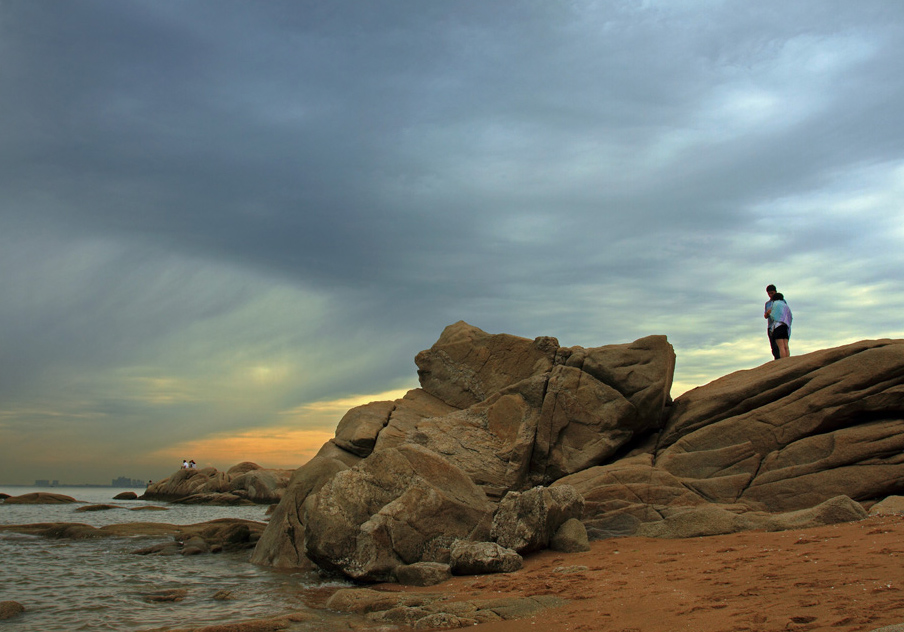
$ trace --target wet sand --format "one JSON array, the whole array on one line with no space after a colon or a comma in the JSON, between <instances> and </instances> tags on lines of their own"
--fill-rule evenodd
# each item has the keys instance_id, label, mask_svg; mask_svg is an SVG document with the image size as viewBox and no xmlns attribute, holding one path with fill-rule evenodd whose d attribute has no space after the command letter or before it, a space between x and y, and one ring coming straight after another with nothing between
<instances>
[{"instance_id":1,"label":"wet sand","mask_svg":"<svg viewBox=\"0 0 904 632\"><path fill-rule=\"evenodd\" d=\"M545 611L529 619L482 624L468 628L477 632L521 632L530 628L544 631L671 632L682 630L699 632L866 631L904 622L904 518L878 516L860 522L784 532L753 532L679 540L624 538L593 542L590 553L564 554L547 551L527 558L524 569L514 574L456 578L440 587L462 600L511 596L557 595L570 600L567 606ZM396 588L392 590L434 592L439 588Z\"/></svg>"}]
</instances>

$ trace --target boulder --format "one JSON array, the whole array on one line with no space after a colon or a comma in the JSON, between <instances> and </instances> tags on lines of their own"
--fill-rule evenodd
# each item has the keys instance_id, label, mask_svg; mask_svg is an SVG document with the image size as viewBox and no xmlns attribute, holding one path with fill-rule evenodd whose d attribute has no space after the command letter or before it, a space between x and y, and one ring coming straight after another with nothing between
<instances>
[{"instance_id":1,"label":"boulder","mask_svg":"<svg viewBox=\"0 0 904 632\"><path fill-rule=\"evenodd\" d=\"M549 548L556 551L571 553L589 551L590 547L586 529L581 521L576 518L571 518L563 523L555 533L549 543Z\"/></svg>"},{"instance_id":2,"label":"boulder","mask_svg":"<svg viewBox=\"0 0 904 632\"><path fill-rule=\"evenodd\" d=\"M421 586L427 586L439 584L451 578L451 574L450 565L436 562L419 562L414 564L397 566L395 570L395 577L397 582L402 585Z\"/></svg>"},{"instance_id":3,"label":"boulder","mask_svg":"<svg viewBox=\"0 0 904 632\"><path fill-rule=\"evenodd\" d=\"M130 491L125 491L127 492L122 492L118 494L113 497L114 500L134 500L138 499L137 493Z\"/></svg>"},{"instance_id":4,"label":"boulder","mask_svg":"<svg viewBox=\"0 0 904 632\"><path fill-rule=\"evenodd\" d=\"M493 499L497 500L510 490L520 490L531 486L531 467L544 393L547 387L547 377L540 376L522 381L495 394L486 400L467 409L416 421L406 438L409 442L419 444L439 453L456 466L461 469Z\"/></svg>"},{"instance_id":5,"label":"boulder","mask_svg":"<svg viewBox=\"0 0 904 632\"><path fill-rule=\"evenodd\" d=\"M233 467L226 473L230 480L228 486L229 492L247 499L254 503L263 504L277 503L281 500L292 474L294 470L280 470L257 468L237 473Z\"/></svg>"},{"instance_id":6,"label":"boulder","mask_svg":"<svg viewBox=\"0 0 904 632\"><path fill-rule=\"evenodd\" d=\"M301 507L309 495L316 492L338 472L349 468L341 459L316 456L293 474L283 499L274 511L266 528L251 557L252 563L283 568L291 568L313 570L314 564L306 557L305 530L299 514Z\"/></svg>"},{"instance_id":7,"label":"boulder","mask_svg":"<svg viewBox=\"0 0 904 632\"><path fill-rule=\"evenodd\" d=\"M547 484L559 478L611 459L628 444L661 428L674 370L674 351L664 336L651 336L631 343L588 349L580 347L560 348L555 338L544 337L531 340L505 335L491 335L462 322L447 328L436 344L416 357L422 389L460 410L418 421L406 438L439 452L482 485L491 497L499 498L508 490L522 490L538 484Z\"/></svg>"},{"instance_id":8,"label":"boulder","mask_svg":"<svg viewBox=\"0 0 904 632\"><path fill-rule=\"evenodd\" d=\"M190 504L222 504L227 505L256 503L261 504L277 503L281 500L293 471L289 470L266 469L252 462L244 462L230 468L227 472L221 472L212 467L199 469L189 468L181 469L162 481L150 484L140 499L145 500L159 500L173 502L186 502Z\"/></svg>"},{"instance_id":9,"label":"boulder","mask_svg":"<svg viewBox=\"0 0 904 632\"><path fill-rule=\"evenodd\" d=\"M533 341L525 338L503 334L492 335L464 322L460 321L445 328L437 342L430 349L418 353L415 359L421 386L425 391L451 406L459 409L466 408L483 400L506 387L533 376L545 373L552 368L559 345L555 338L539 338Z\"/></svg>"},{"instance_id":10,"label":"boulder","mask_svg":"<svg viewBox=\"0 0 904 632\"><path fill-rule=\"evenodd\" d=\"M476 575L513 572L520 569L523 564L523 558L516 551L502 546L494 542L479 542L457 541L452 545L450 565L452 573L456 575Z\"/></svg>"},{"instance_id":11,"label":"boulder","mask_svg":"<svg viewBox=\"0 0 904 632\"><path fill-rule=\"evenodd\" d=\"M199 469L189 468L180 469L166 479L149 485L140 499L147 500L173 501L199 494L227 493L229 480L226 474L211 467Z\"/></svg>"},{"instance_id":12,"label":"boulder","mask_svg":"<svg viewBox=\"0 0 904 632\"><path fill-rule=\"evenodd\" d=\"M552 537L565 522L571 519L580 519L583 512L584 500L574 487L566 485L547 488L538 487L524 492L509 492L500 502L492 521L491 537L503 547L512 549L522 554L547 548Z\"/></svg>"},{"instance_id":13,"label":"boulder","mask_svg":"<svg viewBox=\"0 0 904 632\"><path fill-rule=\"evenodd\" d=\"M369 455L373 451L378 435L388 423L391 415L396 407L396 403L391 401L378 401L355 407L350 410L343 416L338 425L335 434L334 443L341 448L363 458Z\"/></svg>"},{"instance_id":14,"label":"boulder","mask_svg":"<svg viewBox=\"0 0 904 632\"><path fill-rule=\"evenodd\" d=\"M410 391L402 398L393 402L393 409L384 428L380 430L374 445L374 450L381 450L401 445L407 442L410 434L415 430L418 423L426 419L439 418L454 412L460 409L449 405L423 389L419 388Z\"/></svg>"},{"instance_id":15,"label":"boulder","mask_svg":"<svg viewBox=\"0 0 904 632\"><path fill-rule=\"evenodd\" d=\"M443 561L452 542L457 538L480 539L482 525L485 532L492 508L485 495L464 473L435 453L416 445L406 445L376 452L353 468L338 472L315 493L308 496L303 505L303 519L308 557L321 567L361 581L392 581L395 567L425 561Z\"/></svg>"},{"instance_id":16,"label":"boulder","mask_svg":"<svg viewBox=\"0 0 904 632\"><path fill-rule=\"evenodd\" d=\"M235 465L229 468L226 473L228 478L232 479L233 478L251 472L258 471L264 469L259 465L250 461L246 461Z\"/></svg>"},{"instance_id":17,"label":"boulder","mask_svg":"<svg viewBox=\"0 0 904 632\"><path fill-rule=\"evenodd\" d=\"M870 507L868 514L872 516L904 515L904 497L900 496L890 496Z\"/></svg>"}]
</instances>

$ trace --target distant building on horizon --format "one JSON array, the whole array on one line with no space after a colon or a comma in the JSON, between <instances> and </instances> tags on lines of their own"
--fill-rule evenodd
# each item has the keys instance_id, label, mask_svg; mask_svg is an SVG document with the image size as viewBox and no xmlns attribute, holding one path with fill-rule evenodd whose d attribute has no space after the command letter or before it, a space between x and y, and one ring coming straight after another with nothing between
<instances>
[{"instance_id":1,"label":"distant building on horizon","mask_svg":"<svg viewBox=\"0 0 904 632\"><path fill-rule=\"evenodd\" d=\"M136 479L132 479L124 476L120 476L120 477L113 479L111 486L114 487L146 487L147 483L143 480Z\"/></svg>"},{"instance_id":2,"label":"distant building on horizon","mask_svg":"<svg viewBox=\"0 0 904 632\"><path fill-rule=\"evenodd\" d=\"M55 480L51 481L47 479L40 479L36 480L34 486L39 487L59 487L59 480Z\"/></svg>"}]
</instances>

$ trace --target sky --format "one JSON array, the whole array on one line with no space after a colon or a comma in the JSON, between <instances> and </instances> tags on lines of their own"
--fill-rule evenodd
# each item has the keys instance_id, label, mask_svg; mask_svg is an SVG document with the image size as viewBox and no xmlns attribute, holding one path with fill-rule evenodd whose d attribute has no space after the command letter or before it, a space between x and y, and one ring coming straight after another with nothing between
<instances>
[{"instance_id":1,"label":"sky","mask_svg":"<svg viewBox=\"0 0 904 632\"><path fill-rule=\"evenodd\" d=\"M462 319L490 333L557 337L564 346L620 344L653 334L666 334L678 355L672 397L724 375L771 361L762 314L766 284L776 283L794 312L790 351L799 354L863 339L904 337L904 3L877 0L747 1L359 0L241 2L230 0L0 0L0 483L106 483L118 476L160 481L187 459L222 469L247 460L271 468L300 467L331 437L345 410L368 401L394 399L418 385L414 355L436 342L444 327Z\"/></svg>"}]
</instances>

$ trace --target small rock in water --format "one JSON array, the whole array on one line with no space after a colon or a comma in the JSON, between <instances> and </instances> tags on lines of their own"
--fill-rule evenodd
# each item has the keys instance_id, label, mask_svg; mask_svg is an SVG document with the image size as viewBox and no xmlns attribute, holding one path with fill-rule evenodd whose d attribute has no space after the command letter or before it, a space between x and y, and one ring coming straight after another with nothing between
<instances>
[{"instance_id":1,"label":"small rock in water","mask_svg":"<svg viewBox=\"0 0 904 632\"><path fill-rule=\"evenodd\" d=\"M121 508L115 505L103 504L96 504L94 505L86 505L75 509L76 512L90 512L107 510L112 509L116 509Z\"/></svg>"},{"instance_id":2,"label":"small rock in water","mask_svg":"<svg viewBox=\"0 0 904 632\"><path fill-rule=\"evenodd\" d=\"M26 610L21 603L14 601L2 601L0 604L0 620L10 619L20 614Z\"/></svg>"},{"instance_id":3,"label":"small rock in water","mask_svg":"<svg viewBox=\"0 0 904 632\"><path fill-rule=\"evenodd\" d=\"M144 600L150 603L177 602L184 600L188 593L187 589L167 589L146 595L145 595Z\"/></svg>"}]
</instances>

